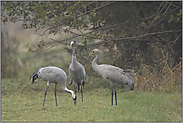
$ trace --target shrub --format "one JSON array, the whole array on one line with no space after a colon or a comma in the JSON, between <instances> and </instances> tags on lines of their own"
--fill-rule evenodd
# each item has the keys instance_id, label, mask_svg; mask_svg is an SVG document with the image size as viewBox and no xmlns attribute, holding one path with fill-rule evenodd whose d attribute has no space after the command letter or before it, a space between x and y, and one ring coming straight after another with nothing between
<instances>
[{"instance_id":1,"label":"shrub","mask_svg":"<svg viewBox=\"0 0 183 123\"><path fill-rule=\"evenodd\" d=\"M174 64L174 62L167 53L163 58L156 62L158 63L154 65L150 65L142 64L139 70L137 75L136 88L139 91L163 91L168 92L177 91L181 92L182 90L182 61L178 64L176 66L172 65Z\"/></svg>"}]
</instances>

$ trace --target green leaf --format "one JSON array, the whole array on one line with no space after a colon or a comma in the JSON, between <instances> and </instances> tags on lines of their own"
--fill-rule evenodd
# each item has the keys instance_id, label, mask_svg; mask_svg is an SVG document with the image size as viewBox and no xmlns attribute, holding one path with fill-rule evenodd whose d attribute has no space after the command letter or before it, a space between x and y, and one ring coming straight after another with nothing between
<instances>
[{"instance_id":1,"label":"green leaf","mask_svg":"<svg viewBox=\"0 0 183 123\"><path fill-rule=\"evenodd\" d=\"M48 21L48 16L45 16L45 20Z\"/></svg>"},{"instance_id":2,"label":"green leaf","mask_svg":"<svg viewBox=\"0 0 183 123\"><path fill-rule=\"evenodd\" d=\"M31 46L28 50L28 52L29 52L33 51L31 49Z\"/></svg>"}]
</instances>

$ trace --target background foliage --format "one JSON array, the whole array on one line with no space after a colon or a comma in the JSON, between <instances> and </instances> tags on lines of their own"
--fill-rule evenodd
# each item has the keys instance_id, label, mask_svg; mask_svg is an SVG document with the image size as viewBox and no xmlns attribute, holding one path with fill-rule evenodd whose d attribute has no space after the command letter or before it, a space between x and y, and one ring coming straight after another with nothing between
<instances>
[{"instance_id":1,"label":"background foliage","mask_svg":"<svg viewBox=\"0 0 183 123\"><path fill-rule=\"evenodd\" d=\"M115 65L124 69L134 69L137 75L137 81L136 86L141 88L138 90L169 90L163 83L162 81L169 78L170 85L180 89L181 87L181 79L182 43L182 1L144 2L113 2L109 1L105 2L97 1L71 1L73 2L68 1L46 2L42 1L22 2L9 2L1 2L1 19L3 23L23 21L23 29L34 28L38 31L44 28L44 30L38 39L36 43L27 43L28 52L42 51L46 51L49 49L59 45L69 53L71 53L71 49L67 47L71 40L76 40L84 45L82 46L77 46L77 58L85 67L87 71L92 71L91 67L87 67L91 65L91 59L88 59L88 56L94 47L103 50L103 56L107 64ZM58 35L63 36L67 34L70 36L57 40L49 36ZM86 72L90 76L98 76L98 74L91 72ZM3 66L4 69L7 66Z\"/></svg>"},{"instance_id":2,"label":"background foliage","mask_svg":"<svg viewBox=\"0 0 183 123\"><path fill-rule=\"evenodd\" d=\"M18 73L17 73L19 65L18 64L18 59L16 58L17 54L17 52L20 42L17 41L16 37L12 37L10 38L7 32L6 34L5 34L1 32L1 53L6 55L1 55L1 66L3 69L1 71L1 77L4 78L9 78L18 76Z\"/></svg>"},{"instance_id":3,"label":"background foliage","mask_svg":"<svg viewBox=\"0 0 183 123\"><path fill-rule=\"evenodd\" d=\"M27 1L9 2L1 1L1 19L2 23L1 30L1 117L1 122L17 122L24 121L43 122L63 121L68 122L72 121L87 122L127 122L160 122L182 122L182 23L182 1L125 2L97 1L57 1L53 2L45 1ZM46 83L38 79L33 85L29 79L30 75L37 69L41 67L54 65L63 69L68 74L68 69L70 64L72 51L69 44L72 39L82 44L75 47L78 61L84 65L88 77L85 84L84 93L84 102L81 102L81 94L77 92L77 106L74 106L72 99L69 94L64 92L59 86L57 90L58 100L58 106L55 106L54 91L54 84L50 85L46 99L46 105L42 108L42 104ZM134 91L130 91L129 87L121 84L117 86L118 106L111 106L111 91L110 84L108 83L92 69L91 64L94 57L88 57L91 52L95 47L103 51L99 60L98 65L103 63L114 65L123 69L134 69L136 76ZM67 86L68 89L74 90L74 86L69 86L70 79L68 75Z\"/></svg>"}]
</instances>

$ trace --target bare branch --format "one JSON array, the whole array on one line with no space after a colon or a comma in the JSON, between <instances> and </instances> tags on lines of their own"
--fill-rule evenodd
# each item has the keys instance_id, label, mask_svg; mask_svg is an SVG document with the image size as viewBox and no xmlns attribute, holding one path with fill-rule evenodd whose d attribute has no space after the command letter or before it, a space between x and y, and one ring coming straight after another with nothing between
<instances>
[{"instance_id":1,"label":"bare branch","mask_svg":"<svg viewBox=\"0 0 183 123\"><path fill-rule=\"evenodd\" d=\"M154 24L157 19L158 21L158 16L159 18L162 11L163 11L166 6L168 2L166 2L164 6L163 6L161 10L160 9L162 5L164 2L162 2L157 11L155 17L151 22L144 30L143 32L148 29L152 27ZM159 10L160 10L160 11L159 12Z\"/></svg>"},{"instance_id":2,"label":"bare branch","mask_svg":"<svg viewBox=\"0 0 183 123\"><path fill-rule=\"evenodd\" d=\"M109 43L111 41L128 40L142 40L139 38L142 38L148 36L156 35L160 34L169 33L181 32L181 30L171 30L169 31L157 32L144 34L142 35L130 37L118 38L120 37L117 38L105 39L105 41L103 41L91 44L90 44L86 46L97 45L105 43Z\"/></svg>"},{"instance_id":3,"label":"bare branch","mask_svg":"<svg viewBox=\"0 0 183 123\"><path fill-rule=\"evenodd\" d=\"M174 43L178 40L181 35L182 37L182 34L180 34L173 42L171 45L171 49L173 47Z\"/></svg>"},{"instance_id":4,"label":"bare branch","mask_svg":"<svg viewBox=\"0 0 183 123\"><path fill-rule=\"evenodd\" d=\"M87 14L88 14L92 12L100 9L106 7L104 6L108 6L114 3L115 2L111 2L107 4L96 8L87 12L81 14L76 17L78 18L82 16L80 15Z\"/></svg>"},{"instance_id":5,"label":"bare branch","mask_svg":"<svg viewBox=\"0 0 183 123\"><path fill-rule=\"evenodd\" d=\"M163 13L161 20L158 21L158 22L154 23L154 26L155 26L159 23L168 15L166 14L172 4L172 1L164 13ZM165 14L166 14L166 15Z\"/></svg>"}]
</instances>

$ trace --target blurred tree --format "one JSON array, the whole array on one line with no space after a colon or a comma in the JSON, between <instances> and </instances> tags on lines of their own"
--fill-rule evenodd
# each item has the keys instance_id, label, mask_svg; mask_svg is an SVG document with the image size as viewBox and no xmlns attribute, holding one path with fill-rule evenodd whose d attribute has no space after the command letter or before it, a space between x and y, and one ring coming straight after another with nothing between
<instances>
[{"instance_id":1,"label":"blurred tree","mask_svg":"<svg viewBox=\"0 0 183 123\"><path fill-rule=\"evenodd\" d=\"M163 49L164 52L169 52L174 60L174 66L181 61L181 56L182 50L181 46L182 42L182 7L182 1L178 2L115 2L111 5L99 10L100 14L97 16L101 21L98 22L98 27L95 28L102 28L99 26L103 25L103 29L109 26L111 27L105 30L100 31L101 35L97 35L100 39L102 35L103 42L108 43L103 47L107 47L110 57L113 56L113 60L109 59L112 63L123 68L127 67L128 68L134 64L139 67L141 63L150 64L154 64L159 59L163 57L161 50ZM110 36L105 35L110 33ZM97 30L95 33L99 33Z\"/></svg>"},{"instance_id":2,"label":"blurred tree","mask_svg":"<svg viewBox=\"0 0 183 123\"><path fill-rule=\"evenodd\" d=\"M15 37L9 37L8 33L6 31L6 34L5 34L1 32L1 77L4 78L8 78L17 77L18 73L19 72L17 72L20 66L19 65L16 57L18 48L19 47L19 43L16 39Z\"/></svg>"},{"instance_id":3,"label":"blurred tree","mask_svg":"<svg viewBox=\"0 0 183 123\"><path fill-rule=\"evenodd\" d=\"M9 22L23 21L23 26L25 29L34 27L37 30L45 28L45 32L40 36L41 38L37 45L37 49L45 49L61 44L67 45L73 39L80 37L85 47L78 47L81 61L85 62L86 58L93 48L99 47L106 52L106 58L110 56L108 60L110 65L111 64L121 67L125 69L134 66L140 67L141 63L148 64L155 64L157 60L163 57L162 50L169 53L174 60L175 66L181 60L182 46L181 48L182 40L182 1L136 2L113 2L109 1L105 2L93 1L66 1L48 2L41 1L11 2L1 2L1 18L4 23ZM47 43L44 39L50 34L58 34L62 35L64 33L70 33L71 37L59 41L51 38ZM29 52L34 50L30 45Z\"/></svg>"}]
</instances>

